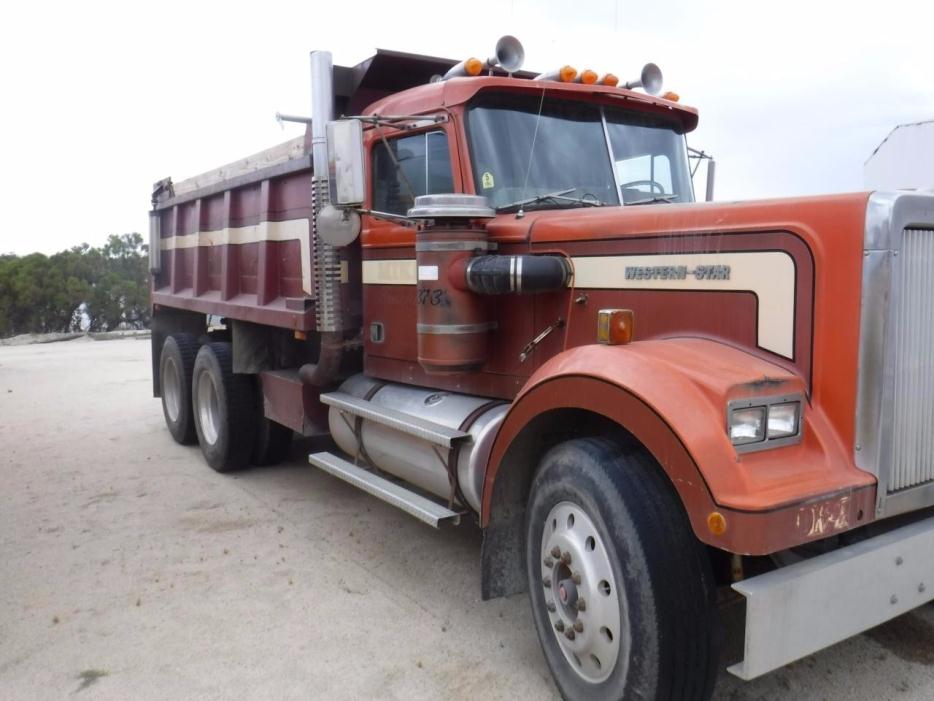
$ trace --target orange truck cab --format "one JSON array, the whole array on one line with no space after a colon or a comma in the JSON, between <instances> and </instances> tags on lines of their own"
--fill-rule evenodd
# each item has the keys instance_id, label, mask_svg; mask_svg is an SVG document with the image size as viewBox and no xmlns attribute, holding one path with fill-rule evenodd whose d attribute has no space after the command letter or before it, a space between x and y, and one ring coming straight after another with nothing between
<instances>
[{"instance_id":1,"label":"orange truck cab","mask_svg":"<svg viewBox=\"0 0 934 701\"><path fill-rule=\"evenodd\" d=\"M156 183L151 214L154 390L175 440L199 443L209 465L220 472L282 459L294 434L331 436L332 448L308 456L311 464L437 527L471 517L484 529L481 590L485 599L528 590L542 651L565 698L710 698L718 667L717 592L734 590L746 599L746 652L730 672L749 680L934 599L934 437L930 424L934 411L934 195L880 192L734 203L695 201L690 161L707 155L686 147L699 115L661 87L661 72L650 63L636 82L567 66L541 74L521 71L522 45L504 36L491 60L452 61L383 50L354 68L332 67L328 52L312 53L312 118L279 116L308 124L306 136L187 181Z\"/></svg>"}]
</instances>

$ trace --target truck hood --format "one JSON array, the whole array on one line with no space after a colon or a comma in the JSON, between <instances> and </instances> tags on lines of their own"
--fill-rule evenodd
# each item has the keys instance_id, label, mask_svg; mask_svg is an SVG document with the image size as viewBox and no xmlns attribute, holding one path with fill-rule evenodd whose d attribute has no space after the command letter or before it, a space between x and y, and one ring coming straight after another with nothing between
<instances>
[{"instance_id":1,"label":"truck hood","mask_svg":"<svg viewBox=\"0 0 934 701\"><path fill-rule=\"evenodd\" d=\"M822 242L831 244L838 235L848 239L853 232L841 233L833 222L857 216L861 223L870 192L861 192L835 195L726 202L598 207L532 211L517 219L515 214L501 214L487 226L492 239L505 243L557 243L563 241L595 240L654 235L694 233L703 234L735 231L800 230L811 245L818 248ZM822 225L818 239L815 222L830 224L828 231Z\"/></svg>"}]
</instances>

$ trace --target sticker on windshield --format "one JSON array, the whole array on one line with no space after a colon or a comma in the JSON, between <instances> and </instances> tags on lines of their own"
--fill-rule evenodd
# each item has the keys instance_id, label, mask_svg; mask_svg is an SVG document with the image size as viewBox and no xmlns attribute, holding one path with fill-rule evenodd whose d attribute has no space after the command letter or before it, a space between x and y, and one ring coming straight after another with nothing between
<instances>
[{"instance_id":1,"label":"sticker on windshield","mask_svg":"<svg viewBox=\"0 0 934 701\"><path fill-rule=\"evenodd\" d=\"M492 189L494 186L494 179L492 173L487 171L482 174L481 180L481 184L483 189Z\"/></svg>"}]
</instances>

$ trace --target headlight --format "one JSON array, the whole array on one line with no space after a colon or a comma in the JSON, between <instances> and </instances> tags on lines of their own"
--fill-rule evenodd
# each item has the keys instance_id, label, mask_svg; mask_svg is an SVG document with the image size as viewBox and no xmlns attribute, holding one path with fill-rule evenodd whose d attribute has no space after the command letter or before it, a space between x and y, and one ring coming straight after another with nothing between
<instances>
[{"instance_id":1,"label":"headlight","mask_svg":"<svg viewBox=\"0 0 934 701\"><path fill-rule=\"evenodd\" d=\"M798 425L800 410L800 402L786 402L788 403L774 404L768 407L767 433L769 439L782 438L796 435L798 432Z\"/></svg>"},{"instance_id":2,"label":"headlight","mask_svg":"<svg viewBox=\"0 0 934 701\"><path fill-rule=\"evenodd\" d=\"M730 414L730 424L729 429L731 441L735 445L739 445L757 442L764 440L766 431L766 407L751 407L732 410Z\"/></svg>"},{"instance_id":3,"label":"headlight","mask_svg":"<svg viewBox=\"0 0 934 701\"><path fill-rule=\"evenodd\" d=\"M783 446L799 442L801 437L802 423L802 398L798 395L735 400L729 403L727 409L727 428L730 439L738 452L745 452Z\"/></svg>"}]
</instances>

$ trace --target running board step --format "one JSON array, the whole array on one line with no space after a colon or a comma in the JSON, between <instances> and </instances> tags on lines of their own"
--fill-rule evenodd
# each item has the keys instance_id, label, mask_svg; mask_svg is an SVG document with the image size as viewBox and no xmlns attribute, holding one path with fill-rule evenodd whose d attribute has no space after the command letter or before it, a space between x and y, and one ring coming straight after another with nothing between
<instances>
[{"instance_id":1,"label":"running board step","mask_svg":"<svg viewBox=\"0 0 934 701\"><path fill-rule=\"evenodd\" d=\"M400 485L353 464L331 453L320 452L309 454L309 463L338 478L353 485L374 496L404 511L415 518L436 528L443 522L450 522L456 525L460 520L460 514L426 498Z\"/></svg>"},{"instance_id":2,"label":"running board step","mask_svg":"<svg viewBox=\"0 0 934 701\"><path fill-rule=\"evenodd\" d=\"M320 395L320 401L343 412L369 420L442 447L449 448L456 442L471 437L468 433L439 424L361 399L342 392L334 392Z\"/></svg>"}]
</instances>

